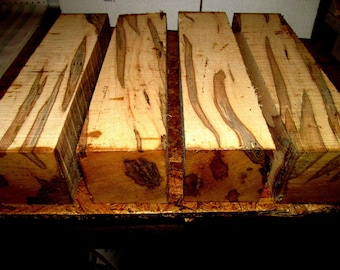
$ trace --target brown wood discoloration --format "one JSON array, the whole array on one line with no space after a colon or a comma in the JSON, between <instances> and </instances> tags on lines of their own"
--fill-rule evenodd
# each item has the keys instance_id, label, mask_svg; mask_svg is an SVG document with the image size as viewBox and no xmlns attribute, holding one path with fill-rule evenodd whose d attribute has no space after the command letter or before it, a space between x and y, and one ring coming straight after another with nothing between
<instances>
[{"instance_id":1,"label":"brown wood discoloration","mask_svg":"<svg viewBox=\"0 0 340 270\"><path fill-rule=\"evenodd\" d=\"M164 64L164 60L166 57L166 51L164 47L164 43L160 38L159 34L156 27L154 25L151 18L147 18L147 24L151 34L154 45L154 50L156 51L156 55L158 60L158 67L162 81L164 89L167 89L167 84L166 80L167 78L166 67ZM159 96L160 104L160 109L164 126L167 126L167 122L166 118L167 112L167 98L165 94L161 92L160 92ZM163 20L163 17L161 16L161 20Z\"/></svg>"},{"instance_id":2,"label":"brown wood discoloration","mask_svg":"<svg viewBox=\"0 0 340 270\"><path fill-rule=\"evenodd\" d=\"M261 146L254 136L242 123L234 112L226 94L226 88L225 90L224 80L226 77L223 71L221 70L215 74L213 79L214 93L214 102L217 109L224 120L227 124L229 126L236 132L239 140L239 147L244 147L250 150L260 149ZM234 82L233 76L231 76L231 77Z\"/></svg>"},{"instance_id":3,"label":"brown wood discoloration","mask_svg":"<svg viewBox=\"0 0 340 270\"><path fill-rule=\"evenodd\" d=\"M204 150L195 152L193 151L186 151L185 163L186 161L185 169L184 192L185 196L183 200L187 202L194 201L222 201L229 200L228 194L233 190L237 190L239 201L255 201L259 200L260 194L264 187L262 176L263 165L255 163L249 158L244 151L229 150L210 151Z\"/></svg>"},{"instance_id":4,"label":"brown wood discoloration","mask_svg":"<svg viewBox=\"0 0 340 270\"><path fill-rule=\"evenodd\" d=\"M303 95L301 115L300 128L299 133L301 141L302 147L304 149L309 149L310 152L317 152L321 150L321 152L326 151L326 148L321 135L318 124L315 118L315 113L312 106L310 99L306 91L304 90Z\"/></svg>"},{"instance_id":5,"label":"brown wood discoloration","mask_svg":"<svg viewBox=\"0 0 340 270\"><path fill-rule=\"evenodd\" d=\"M116 49L116 53L117 75L119 80L122 87L125 88L125 66L126 46L126 41L125 30L123 24L124 17L123 16L119 16L116 26L116 41L117 45Z\"/></svg>"},{"instance_id":6,"label":"brown wood discoloration","mask_svg":"<svg viewBox=\"0 0 340 270\"><path fill-rule=\"evenodd\" d=\"M183 184L183 192L184 196L191 196L196 197L200 195L200 191L203 186L203 182L201 178L200 178L195 174L190 174L186 176L185 176Z\"/></svg>"},{"instance_id":7,"label":"brown wood discoloration","mask_svg":"<svg viewBox=\"0 0 340 270\"><path fill-rule=\"evenodd\" d=\"M218 146L220 146L220 137L218 133L210 122L204 112L198 99L198 96L196 82L194 66L193 67L192 47L191 43L185 35L183 35L183 39L185 44L185 57L184 62L185 60L186 73L186 77L188 88L188 93L189 99L194 110L203 123L214 135L216 139Z\"/></svg>"},{"instance_id":8,"label":"brown wood discoloration","mask_svg":"<svg viewBox=\"0 0 340 270\"><path fill-rule=\"evenodd\" d=\"M235 14L238 22L236 37L238 41L250 76L260 98L261 107L278 151L274 155L271 174L268 178L273 188L273 194L276 201L293 203L310 202L323 203L340 201L340 183L330 181L339 173L340 169L335 166L331 165L340 152L339 129L339 122L340 94L316 64L315 61L299 39L280 14L266 14L265 18L260 14ZM262 61L265 56L268 61Z\"/></svg>"},{"instance_id":9,"label":"brown wood discoloration","mask_svg":"<svg viewBox=\"0 0 340 270\"><path fill-rule=\"evenodd\" d=\"M64 78L64 76L67 66L65 66L58 78L58 79L49 97L45 103L41 108L38 113L36 119L33 124L22 146L19 151L39 167L46 170L46 165L41 161L33 151L36 146L39 139L43 131L43 129L50 114L52 108L56 100L57 95L59 92L61 84Z\"/></svg>"},{"instance_id":10,"label":"brown wood discoloration","mask_svg":"<svg viewBox=\"0 0 340 270\"><path fill-rule=\"evenodd\" d=\"M215 180L222 180L228 176L228 164L226 163L222 160L221 151L216 151L214 156L210 164L210 168L213 176Z\"/></svg>"},{"instance_id":11,"label":"brown wood discoloration","mask_svg":"<svg viewBox=\"0 0 340 270\"><path fill-rule=\"evenodd\" d=\"M337 138L340 139L340 127L339 110L335 104L331 92L332 92L329 87L325 80L322 70L305 55L309 53L303 51L303 45L301 42L297 42L297 46L302 52L303 59L309 70L311 77L318 87L322 96L325 106L328 117L328 122Z\"/></svg>"},{"instance_id":12,"label":"brown wood discoloration","mask_svg":"<svg viewBox=\"0 0 340 270\"><path fill-rule=\"evenodd\" d=\"M138 15L134 14L132 14L130 15L125 17L125 18L132 29L139 35L140 35L140 30L137 23L137 19Z\"/></svg>"},{"instance_id":13,"label":"brown wood discoloration","mask_svg":"<svg viewBox=\"0 0 340 270\"><path fill-rule=\"evenodd\" d=\"M0 157L6 154L6 151L11 144L12 144L20 129L29 115L39 97L42 92L47 79L46 77L42 78L43 73L43 69L38 72L35 80L33 84L28 93L26 98L20 106L14 120L3 136L0 141Z\"/></svg>"},{"instance_id":14,"label":"brown wood discoloration","mask_svg":"<svg viewBox=\"0 0 340 270\"><path fill-rule=\"evenodd\" d=\"M70 195L68 191L68 186L66 182L62 179L58 178L54 178L54 179L48 181L44 179L41 179L37 178L37 182L40 184L40 188L36 196L32 197L30 196L26 198L27 202L27 204L69 204L73 200Z\"/></svg>"},{"instance_id":15,"label":"brown wood discoloration","mask_svg":"<svg viewBox=\"0 0 340 270\"><path fill-rule=\"evenodd\" d=\"M65 112L69 104L76 89L77 84L80 77L81 73L82 72L86 54L86 36L85 36L77 49L70 66L70 72L66 90L64 96L64 98L62 104L62 111Z\"/></svg>"},{"instance_id":16,"label":"brown wood discoloration","mask_svg":"<svg viewBox=\"0 0 340 270\"><path fill-rule=\"evenodd\" d=\"M273 76L275 87L277 90L277 95L279 100L280 108L280 114L283 118L285 115L286 110L291 111L292 109L290 99L287 92L287 87L284 80L281 72L273 54L270 42L267 36L265 39L266 51L267 55L270 65ZM267 24L269 20L266 19ZM282 120L285 122L285 119Z\"/></svg>"},{"instance_id":17,"label":"brown wood discoloration","mask_svg":"<svg viewBox=\"0 0 340 270\"><path fill-rule=\"evenodd\" d=\"M138 184L144 186L144 185L151 189L158 187L163 180L164 182L164 180L160 175L157 166L154 162L151 162L146 159L142 158L138 158L140 159L129 160L129 159L124 160L124 164L126 168L126 175L130 177Z\"/></svg>"}]
</instances>

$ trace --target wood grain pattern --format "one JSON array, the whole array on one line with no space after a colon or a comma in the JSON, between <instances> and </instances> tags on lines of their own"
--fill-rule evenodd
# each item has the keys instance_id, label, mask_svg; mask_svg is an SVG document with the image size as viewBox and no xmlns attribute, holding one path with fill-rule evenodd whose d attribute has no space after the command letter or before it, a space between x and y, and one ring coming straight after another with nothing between
<instances>
[{"instance_id":1,"label":"wood grain pattern","mask_svg":"<svg viewBox=\"0 0 340 270\"><path fill-rule=\"evenodd\" d=\"M166 68L166 17L158 13L149 13L151 14L125 15L119 16L103 65L90 106L88 116L88 123L84 127L78 149L80 154L79 162L90 193L95 203L106 202L154 202L167 202L167 162L166 158L167 144L167 91Z\"/></svg>"},{"instance_id":2,"label":"wood grain pattern","mask_svg":"<svg viewBox=\"0 0 340 270\"><path fill-rule=\"evenodd\" d=\"M0 133L0 172L2 183L0 190L0 202L40 204L71 203L74 198L80 178L75 151L79 136L102 61L108 44L109 30L108 17L104 15L61 15L57 20L0 101L0 105L2 109Z\"/></svg>"},{"instance_id":3,"label":"wood grain pattern","mask_svg":"<svg viewBox=\"0 0 340 270\"><path fill-rule=\"evenodd\" d=\"M121 221L126 225L130 222L148 217L153 218L178 219L178 218L190 221L195 218L210 217L214 218L219 217L237 218L241 217L284 217L289 218L296 217L300 218L304 216L319 215L327 216L330 214L335 214L339 212L340 206L336 204L315 204L309 203L303 204L293 203L295 204L274 203L272 197L260 198L259 202L230 202L226 201L220 202L191 202L181 201L181 195L183 191L182 149L183 139L181 135L181 121L179 105L180 96L178 75L179 71L178 67L179 63L178 56L178 35L177 31L168 31L168 53L169 82L171 82L168 87L168 99L169 158L170 166L168 167L170 176L168 180L172 182L170 195L172 199L170 203L94 203L83 180L80 182L75 200L72 204L54 205L2 204L0 206L0 218L4 221L10 221L14 219L19 222L24 222L33 218L36 220L40 219L46 221L46 217L50 220L80 221L89 220L101 220L102 216L107 221L108 217L116 221ZM3 183L0 177L0 184ZM269 188L266 192L270 193Z\"/></svg>"},{"instance_id":4,"label":"wood grain pattern","mask_svg":"<svg viewBox=\"0 0 340 270\"><path fill-rule=\"evenodd\" d=\"M256 94L248 75L228 20L224 12L208 12L198 13L180 12L179 19L180 57L183 115L184 119L185 155L185 169L184 190L185 200L204 201L257 201L260 197L265 184L269 166L268 161L272 151L276 149L258 103Z\"/></svg>"},{"instance_id":5,"label":"wood grain pattern","mask_svg":"<svg viewBox=\"0 0 340 270\"><path fill-rule=\"evenodd\" d=\"M340 153L339 128L339 119L340 97L338 92L290 27L280 14L235 14L233 27L251 78L259 96L262 110L278 150L273 161L273 168L270 178L276 201L297 203L298 202L330 203L340 201L340 182L337 177L340 169L337 165Z\"/></svg>"}]
</instances>

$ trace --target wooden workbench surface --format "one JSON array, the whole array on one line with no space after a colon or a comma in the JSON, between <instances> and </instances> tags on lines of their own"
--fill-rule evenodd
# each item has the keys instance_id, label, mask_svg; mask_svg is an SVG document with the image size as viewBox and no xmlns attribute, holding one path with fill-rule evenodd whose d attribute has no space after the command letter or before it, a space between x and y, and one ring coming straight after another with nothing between
<instances>
[{"instance_id":1,"label":"wooden workbench surface","mask_svg":"<svg viewBox=\"0 0 340 270\"><path fill-rule=\"evenodd\" d=\"M328 204L291 204L275 203L269 194L260 199L258 202L183 202L179 196L170 198L170 203L93 203L91 196L88 191L84 181L81 181L78 188L77 196L72 204L52 205L0 204L0 218L24 216L39 216L43 217L48 216L66 218L71 216L80 218L96 216L109 215L115 217L142 216L179 217L189 218L199 216L222 216L245 215L268 216L297 216L306 215L314 213L332 213L340 211L340 205ZM170 181L172 181L172 194L176 194L176 187L181 188L180 180L182 176L181 167L176 165L182 157L183 152L180 125L180 103L178 79L173 79L178 77L178 36L176 31L168 31L168 56L167 63L169 71L169 80L168 84L169 98L168 102L169 128L169 159L176 162L169 168ZM23 61L16 59L16 65L12 66L12 74L7 71L7 78L14 77ZM6 86L8 83L8 78L5 83L1 82L0 93L4 94ZM36 42L31 40L28 45L35 46ZM29 51L35 51L31 49L25 48Z\"/></svg>"},{"instance_id":2,"label":"wooden workbench surface","mask_svg":"<svg viewBox=\"0 0 340 270\"><path fill-rule=\"evenodd\" d=\"M118 204L114 203L110 204L94 204L83 182L81 181L76 199L73 204L61 205L12 205L4 204L0 205L0 218L8 217L29 216L47 216L65 218L72 216L82 218L90 217L94 216L111 215L115 217L126 218L132 216L146 217L148 216L171 217L180 217L187 218L196 217L245 215L258 216L278 216L287 217L302 216L312 214L316 214L335 213L340 211L340 206L328 204L278 204L274 203L269 199L265 199L256 203L248 202L188 202L177 205L169 203L163 204Z\"/></svg>"}]
</instances>

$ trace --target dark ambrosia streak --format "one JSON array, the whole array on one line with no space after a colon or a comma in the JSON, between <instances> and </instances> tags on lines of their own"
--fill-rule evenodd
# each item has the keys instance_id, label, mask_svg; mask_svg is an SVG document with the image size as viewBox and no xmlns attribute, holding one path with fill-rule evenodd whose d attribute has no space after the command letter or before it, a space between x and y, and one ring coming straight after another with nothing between
<instances>
[{"instance_id":1,"label":"dark ambrosia streak","mask_svg":"<svg viewBox=\"0 0 340 270\"><path fill-rule=\"evenodd\" d=\"M160 59L162 57L163 49L163 43L160 39L156 28L153 24L150 18L148 18L147 21L148 27L150 31L152 37L156 52L157 58L158 59Z\"/></svg>"},{"instance_id":2,"label":"dark ambrosia streak","mask_svg":"<svg viewBox=\"0 0 340 270\"><path fill-rule=\"evenodd\" d=\"M336 107L329 88L327 85L321 70L319 66L308 57L309 53L304 51L307 51L303 44L300 40L296 40L295 44L297 48L301 53L302 58L308 69L312 79L317 86L320 92L324 102L324 104L328 117L329 124L332 130L336 137L340 140L340 124L339 113Z\"/></svg>"},{"instance_id":3,"label":"dark ambrosia streak","mask_svg":"<svg viewBox=\"0 0 340 270\"><path fill-rule=\"evenodd\" d=\"M137 23L137 15L129 15L125 17L128 23L133 30L139 35L140 35L140 31Z\"/></svg>"},{"instance_id":4,"label":"dark ambrosia streak","mask_svg":"<svg viewBox=\"0 0 340 270\"><path fill-rule=\"evenodd\" d=\"M224 80L226 76L223 70L221 70L215 74L213 79L214 91L214 101L215 105L226 124L234 130L238 136L240 148L243 144L245 148L248 149L260 148L261 147L259 143L255 137L239 119L233 110L229 102L225 89Z\"/></svg>"},{"instance_id":5,"label":"dark ambrosia streak","mask_svg":"<svg viewBox=\"0 0 340 270\"><path fill-rule=\"evenodd\" d=\"M41 82L43 71L43 67L38 74L26 98L19 108L18 112L12 123L2 138L0 142L0 156L4 156L6 150L13 142L18 133L26 119L30 113L39 97L42 92L47 79L46 76Z\"/></svg>"},{"instance_id":6,"label":"dark ambrosia streak","mask_svg":"<svg viewBox=\"0 0 340 270\"><path fill-rule=\"evenodd\" d=\"M267 36L265 40L266 50L267 56L269 61L273 76L275 86L280 105L280 114L281 116L285 115L285 110L288 109L291 111L291 104L287 90L286 84L285 83L281 72L274 56L271 45Z\"/></svg>"},{"instance_id":7,"label":"dark ambrosia streak","mask_svg":"<svg viewBox=\"0 0 340 270\"><path fill-rule=\"evenodd\" d=\"M59 76L51 94L45 103L41 108L38 113L36 118L20 150L20 151L24 155L39 167L45 170L46 165L38 158L34 152L31 152L36 145L39 139L45 125L47 121L49 115L54 104L62 82L64 77L65 72L67 68L67 64Z\"/></svg>"},{"instance_id":8,"label":"dark ambrosia streak","mask_svg":"<svg viewBox=\"0 0 340 270\"><path fill-rule=\"evenodd\" d=\"M220 137L218 133L209 121L202 109L198 99L197 89L196 85L195 72L193 65L192 49L192 45L188 39L184 34L183 36L185 44L185 58L186 78L188 87L188 91L189 99L194 110L203 123L214 135L216 139L218 145L220 148Z\"/></svg>"},{"instance_id":9,"label":"dark ambrosia streak","mask_svg":"<svg viewBox=\"0 0 340 270\"><path fill-rule=\"evenodd\" d=\"M322 151L327 151L323 141L318 125L316 121L315 116L311 102L306 91L304 91L303 96L302 109L301 113L300 136L302 144L306 151L310 151L316 146L314 150L319 151L322 149Z\"/></svg>"},{"instance_id":10,"label":"dark ambrosia streak","mask_svg":"<svg viewBox=\"0 0 340 270\"><path fill-rule=\"evenodd\" d=\"M76 86L81 74L83 67L85 59L86 51L86 37L84 37L77 50L73 58L70 68L70 75L68 80L67 87L62 104L62 111L65 112L69 104L76 89Z\"/></svg>"},{"instance_id":11,"label":"dark ambrosia streak","mask_svg":"<svg viewBox=\"0 0 340 270\"><path fill-rule=\"evenodd\" d=\"M328 117L328 121L331 128L336 137L340 140L340 133L339 114L335 106L335 104L330 92L330 91L321 73L320 68L316 66L317 65L311 63L306 59L304 59L313 80L315 82L319 89L324 102L325 107Z\"/></svg>"},{"instance_id":12,"label":"dark ambrosia streak","mask_svg":"<svg viewBox=\"0 0 340 270\"><path fill-rule=\"evenodd\" d=\"M163 54L164 50L164 45L159 36L158 32L151 19L149 17L147 20L147 24L153 41L157 59L158 63L158 67L164 90L167 88L166 75L166 70L165 61L161 61L163 56L164 58L166 54ZM166 102L166 98L165 94L160 93L159 95L160 103L160 107L163 123L165 127L167 125L166 120L167 109Z\"/></svg>"},{"instance_id":13,"label":"dark ambrosia streak","mask_svg":"<svg viewBox=\"0 0 340 270\"><path fill-rule=\"evenodd\" d=\"M120 16L119 17L116 26L116 47L117 73L118 79L123 89L124 87L125 89L125 78L124 80L125 72L125 67L126 47L126 37L124 28L123 23L124 17Z\"/></svg>"}]
</instances>

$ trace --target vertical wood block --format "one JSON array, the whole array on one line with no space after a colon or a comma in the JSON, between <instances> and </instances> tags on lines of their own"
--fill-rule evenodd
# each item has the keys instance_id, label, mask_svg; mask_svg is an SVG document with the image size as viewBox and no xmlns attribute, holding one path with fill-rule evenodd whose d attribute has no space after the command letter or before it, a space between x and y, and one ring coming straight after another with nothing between
<instances>
[{"instance_id":1,"label":"vertical wood block","mask_svg":"<svg viewBox=\"0 0 340 270\"><path fill-rule=\"evenodd\" d=\"M277 147L277 151L272 160L272 169L269 181L273 189L275 200L288 203L328 203L340 201L340 126L339 121L340 95L291 28L280 14L235 14L233 24L234 31L250 76L259 96L262 110L270 131Z\"/></svg>"},{"instance_id":2,"label":"vertical wood block","mask_svg":"<svg viewBox=\"0 0 340 270\"><path fill-rule=\"evenodd\" d=\"M256 94L249 77L236 41L225 12L206 12L200 13L179 12L179 19L180 61L183 115L184 121L185 161L184 197L185 201L258 201L266 184L270 165L269 162L270 156L275 146L260 108Z\"/></svg>"},{"instance_id":3,"label":"vertical wood block","mask_svg":"<svg viewBox=\"0 0 340 270\"><path fill-rule=\"evenodd\" d=\"M137 203L141 202L158 203L167 202L167 178L166 161L167 129L166 116L167 112L166 53L167 43L166 16L162 13L149 13L151 14L127 15L120 15L118 19L96 87L90 106L88 116L88 122L84 127L78 149L79 154L79 161L88 189L95 203Z\"/></svg>"},{"instance_id":4,"label":"vertical wood block","mask_svg":"<svg viewBox=\"0 0 340 270\"><path fill-rule=\"evenodd\" d=\"M80 178L76 155L76 147L89 104L109 40L109 24L107 15L80 15L61 15L56 21L0 101L1 112L0 141L0 201L8 203L53 204L71 203L75 196Z\"/></svg>"}]
</instances>

